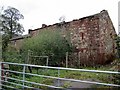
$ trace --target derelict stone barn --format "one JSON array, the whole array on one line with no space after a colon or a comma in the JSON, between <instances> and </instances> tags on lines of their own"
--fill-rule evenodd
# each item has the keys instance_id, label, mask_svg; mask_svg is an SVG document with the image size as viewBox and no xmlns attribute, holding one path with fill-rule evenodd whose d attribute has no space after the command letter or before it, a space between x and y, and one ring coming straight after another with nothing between
<instances>
[{"instance_id":1,"label":"derelict stone barn","mask_svg":"<svg viewBox=\"0 0 120 90\"><path fill-rule=\"evenodd\" d=\"M39 32L43 30L61 30L62 35L65 37L67 35L71 36L70 37L70 40L72 44L76 47L76 51L79 55L78 54L79 58L80 64L92 65L99 64L103 64L110 61L114 59L116 51L115 49L116 45L114 39L115 36L117 35L115 31L114 27L110 18L107 11L105 10L104 10L100 12L100 13L86 17L78 19L68 22L64 22L58 23L51 25L46 26L48 25L43 24L41 28L36 29L32 30L29 30L29 33L31 37L38 35Z\"/></svg>"}]
</instances>

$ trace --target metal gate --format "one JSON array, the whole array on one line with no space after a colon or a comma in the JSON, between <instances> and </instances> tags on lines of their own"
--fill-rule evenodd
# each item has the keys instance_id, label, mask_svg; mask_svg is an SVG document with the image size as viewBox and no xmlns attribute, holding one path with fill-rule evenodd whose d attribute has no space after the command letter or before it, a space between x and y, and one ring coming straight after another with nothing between
<instances>
[{"instance_id":1,"label":"metal gate","mask_svg":"<svg viewBox=\"0 0 120 90\"><path fill-rule=\"evenodd\" d=\"M71 71L84 72L99 73L111 74L115 74L120 75L120 72L110 71L93 70L83 69L68 68L58 67L42 66L37 65L25 64L16 63L6 62L0 62L1 70L0 68L1 73L0 74L1 74L0 78L1 76L0 81L0 87L1 89L8 88L12 88L12 89L14 88L15 90L16 86L20 88L16 88L18 89L21 88L23 90L27 88L33 89L35 88L34 85L42 86L50 88L61 89L65 87L60 86L60 84L59 80L68 81L76 82L85 83L94 84L107 86L118 87L120 88L120 85L107 83L104 83L92 81L79 80L70 78L64 78L60 77L60 73L61 75L60 71L62 70ZM34 76L50 79L58 80L57 85L58 86L44 84L42 83L43 84L40 83L28 81L26 78L28 77L30 76L34 77ZM40 70L44 69L44 72L50 70L50 69L57 70L57 74L56 76L44 75L37 74L33 73L29 73L27 70L27 67L37 68L41 68ZM19 66L21 70L11 70L11 68L7 69L4 68L4 64L6 64L10 66L10 67L13 66ZM16 74L21 75L20 77L16 78L10 75L8 75L8 76L4 74L6 72L12 73ZM21 83L16 83L16 81L19 82ZM29 84L32 86L27 85ZM16 67L15 69L17 69Z\"/></svg>"}]
</instances>

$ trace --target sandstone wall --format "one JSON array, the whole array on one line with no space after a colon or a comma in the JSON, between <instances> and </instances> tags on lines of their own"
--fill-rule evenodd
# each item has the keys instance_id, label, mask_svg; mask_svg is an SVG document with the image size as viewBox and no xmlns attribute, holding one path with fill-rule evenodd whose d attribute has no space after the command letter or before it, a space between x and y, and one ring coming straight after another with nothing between
<instances>
[{"instance_id":1,"label":"sandstone wall","mask_svg":"<svg viewBox=\"0 0 120 90\"><path fill-rule=\"evenodd\" d=\"M105 10L104 10L100 12L100 13L86 17L79 19L68 22L57 23L52 25L42 27L34 30L30 30L29 33L30 31L31 36L35 36L43 30L59 30L63 36L70 40L70 41L76 48L76 52L74 52L79 54L75 54L74 57L78 57L79 61L79 64L84 65L90 65L103 64L105 63L113 60L115 56L116 51L115 48L116 45L115 44L114 37L116 34L114 27L110 18L107 11Z\"/></svg>"}]
</instances>

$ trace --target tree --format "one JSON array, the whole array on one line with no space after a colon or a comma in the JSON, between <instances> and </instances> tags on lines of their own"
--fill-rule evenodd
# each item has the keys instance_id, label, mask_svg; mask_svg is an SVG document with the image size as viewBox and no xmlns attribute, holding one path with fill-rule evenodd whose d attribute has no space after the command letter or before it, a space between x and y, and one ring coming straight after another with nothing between
<instances>
[{"instance_id":1,"label":"tree","mask_svg":"<svg viewBox=\"0 0 120 90\"><path fill-rule=\"evenodd\" d=\"M118 61L116 66L115 71L118 70L116 71L120 72L120 38L119 33L115 38L116 43L116 47L117 51ZM119 74L117 75L113 75L112 74L114 83L118 84L119 86L120 82L120 75Z\"/></svg>"},{"instance_id":2,"label":"tree","mask_svg":"<svg viewBox=\"0 0 120 90\"><path fill-rule=\"evenodd\" d=\"M28 50L29 50L33 51L33 55L44 56L48 55L50 60L49 65L59 65L63 64L60 62L65 62L65 56L66 52L70 52L72 49L72 47L70 43L63 37L62 37L61 33L57 30L54 31L50 30L43 30L45 31L41 31L40 34L35 37L30 38L25 40L23 44L23 47L21 48L27 55ZM42 64L39 62L44 62L45 60L44 61L40 61L37 59L36 63L33 64ZM35 61L29 61L33 63ZM31 60L33 60L32 58ZM43 65L45 65L44 63Z\"/></svg>"},{"instance_id":3,"label":"tree","mask_svg":"<svg viewBox=\"0 0 120 90\"><path fill-rule=\"evenodd\" d=\"M3 46L3 52L5 50L8 45L9 39L10 39L15 36L17 35L21 35L24 31L24 30L23 26L19 23L19 20L24 18L24 17L20 12L18 9L14 8L9 6L7 9L3 10L3 13L1 13L1 28L3 39L2 38Z\"/></svg>"},{"instance_id":4,"label":"tree","mask_svg":"<svg viewBox=\"0 0 120 90\"><path fill-rule=\"evenodd\" d=\"M119 35L115 37L116 45L117 52L118 56L119 59L120 57L120 36Z\"/></svg>"}]
</instances>

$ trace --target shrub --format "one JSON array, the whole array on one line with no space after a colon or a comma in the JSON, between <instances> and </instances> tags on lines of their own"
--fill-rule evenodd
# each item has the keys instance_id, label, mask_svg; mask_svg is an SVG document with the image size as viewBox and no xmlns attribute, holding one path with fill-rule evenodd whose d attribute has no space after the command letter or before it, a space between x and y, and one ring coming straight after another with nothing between
<instances>
[{"instance_id":1,"label":"shrub","mask_svg":"<svg viewBox=\"0 0 120 90\"><path fill-rule=\"evenodd\" d=\"M62 37L61 33L60 32L56 30L57 31L48 30L44 30L46 31L41 31L39 35L36 36L25 40L22 47L22 51L27 54L28 50L31 50L33 53L33 55L37 55L42 56L46 55L49 56L50 61L49 64L52 65L60 65L63 61L64 63L65 57L65 53L71 51L72 51L72 46L66 38ZM39 60L38 62L40 62Z\"/></svg>"},{"instance_id":2,"label":"shrub","mask_svg":"<svg viewBox=\"0 0 120 90\"><path fill-rule=\"evenodd\" d=\"M5 49L7 50L3 52L3 60L6 62L21 63L24 63L25 59L25 57L18 52L14 46L10 45ZM9 65L10 70L14 70L17 71L22 70L22 67L20 66L17 67L16 65Z\"/></svg>"}]
</instances>

